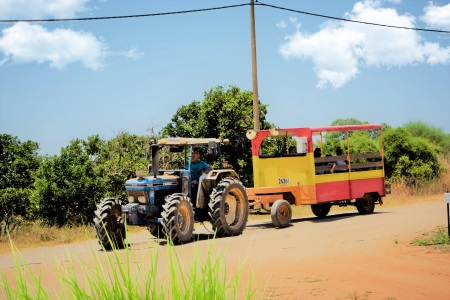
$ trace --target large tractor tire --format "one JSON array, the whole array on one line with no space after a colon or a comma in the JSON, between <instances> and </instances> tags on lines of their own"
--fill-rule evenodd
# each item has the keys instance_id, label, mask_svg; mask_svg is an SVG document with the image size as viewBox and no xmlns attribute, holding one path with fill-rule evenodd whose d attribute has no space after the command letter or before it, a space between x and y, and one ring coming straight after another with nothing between
<instances>
[{"instance_id":1,"label":"large tractor tire","mask_svg":"<svg viewBox=\"0 0 450 300\"><path fill-rule=\"evenodd\" d=\"M286 227L290 224L292 217L292 209L288 201L287 201L283 199L279 199L281 200L276 200L273 204L271 208L271 215L272 223L273 223L275 227L281 228Z\"/></svg>"},{"instance_id":2,"label":"large tractor tire","mask_svg":"<svg viewBox=\"0 0 450 300\"><path fill-rule=\"evenodd\" d=\"M166 197L163 207L163 212L161 213L162 219L163 232L167 239L171 239L174 244L181 244L189 242L193 236L194 226L194 213L192 205L186 196L180 193L176 193Z\"/></svg>"},{"instance_id":3,"label":"large tractor tire","mask_svg":"<svg viewBox=\"0 0 450 300\"><path fill-rule=\"evenodd\" d=\"M319 218L325 218L328 214L331 208L331 204L327 203L322 203L324 204L312 204L311 207L313 214Z\"/></svg>"},{"instance_id":4,"label":"large tractor tire","mask_svg":"<svg viewBox=\"0 0 450 300\"><path fill-rule=\"evenodd\" d=\"M225 237L239 235L242 233L246 226L248 220L249 208L248 198L244 186L237 178L227 177L221 181L213 191L210 197L209 208L210 222L218 237Z\"/></svg>"},{"instance_id":5,"label":"large tractor tire","mask_svg":"<svg viewBox=\"0 0 450 300\"><path fill-rule=\"evenodd\" d=\"M122 218L122 205L121 200L112 198L108 198L103 200L99 203L95 212L94 220L94 224L96 235L100 245L106 250L115 249L119 249L124 247L125 231L125 227Z\"/></svg>"},{"instance_id":6,"label":"large tractor tire","mask_svg":"<svg viewBox=\"0 0 450 300\"><path fill-rule=\"evenodd\" d=\"M165 237L163 229L164 228L162 224L160 223L156 223L150 222L147 228L151 235L157 238L165 238Z\"/></svg>"},{"instance_id":7,"label":"large tractor tire","mask_svg":"<svg viewBox=\"0 0 450 300\"><path fill-rule=\"evenodd\" d=\"M374 212L375 204L375 197L371 194L367 193L361 198L356 199L356 207L359 213L362 214L371 214Z\"/></svg>"}]
</instances>

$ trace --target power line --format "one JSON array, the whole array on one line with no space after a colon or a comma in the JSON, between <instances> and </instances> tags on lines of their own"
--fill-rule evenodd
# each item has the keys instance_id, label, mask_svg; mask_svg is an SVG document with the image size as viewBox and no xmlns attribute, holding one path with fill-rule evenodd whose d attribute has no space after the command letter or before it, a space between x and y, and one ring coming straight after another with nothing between
<instances>
[{"instance_id":1,"label":"power line","mask_svg":"<svg viewBox=\"0 0 450 300\"><path fill-rule=\"evenodd\" d=\"M376 26L386 27L400 29L404 29L420 31L432 32L443 33L450 33L450 31L441 30L427 29L420 28L406 27L390 25L375 23L360 21L342 18L334 17L318 14L302 11L286 8L262 3L256 0L257 2L255 5L263 6L297 13L309 15L324 18L342 21L349 22L357 23Z\"/></svg>"},{"instance_id":2,"label":"power line","mask_svg":"<svg viewBox=\"0 0 450 300\"><path fill-rule=\"evenodd\" d=\"M244 3L246 4L241 4L210 8L198 9L193 10L177 11L162 13L143 14L133 15L114 16L100 17L73 18L46 19L27 19L5 20L0 20L0 22L4 23L27 22L54 22L77 21L84 21L105 20L116 19L133 18L150 17L180 14L209 11L240 7L251 5L248 3Z\"/></svg>"},{"instance_id":3,"label":"power line","mask_svg":"<svg viewBox=\"0 0 450 300\"><path fill-rule=\"evenodd\" d=\"M0 20L0 23L32 22L54 22L77 21L83 21L106 20L116 19L135 18L150 17L180 14L192 13L209 11L227 9L252 5L249 3L209 8L180 11L176 11L161 13L143 14L129 15L117 16L97 17L75 18L44 19L27 19L5 20ZM254 5L267 7L275 9L287 11L302 14L323 18L347 22L350 22L368 25L384 27L428 32L432 32L449 34L450 31L420 28L389 25L355 20L336 17L302 11L268 4L263 3L257 0Z\"/></svg>"}]
</instances>

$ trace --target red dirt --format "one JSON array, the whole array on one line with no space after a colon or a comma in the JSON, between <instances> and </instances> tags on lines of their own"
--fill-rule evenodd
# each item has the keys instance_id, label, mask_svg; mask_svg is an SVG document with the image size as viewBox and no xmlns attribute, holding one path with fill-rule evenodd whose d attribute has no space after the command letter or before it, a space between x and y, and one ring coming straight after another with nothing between
<instances>
[{"instance_id":1,"label":"red dirt","mask_svg":"<svg viewBox=\"0 0 450 300\"><path fill-rule=\"evenodd\" d=\"M413 246L411 242L425 232L433 230L438 226L447 227L446 203L441 201L404 206L377 206L373 215L360 215L352 210L336 212L333 207L330 216L320 220L309 215L294 215L292 225L283 229L274 229L269 219L256 220L252 217L243 235L229 238L216 239L213 247L219 253L223 253L228 271L244 264L243 287L250 273L254 274L254 286L258 287L256 298L271 299L450 299L450 253L431 247ZM67 253L75 253L85 262L92 259L92 245L95 253L99 248L95 240L71 245L32 249L27 249L20 251L25 260L36 273L42 272L42 286L58 289L58 277L57 266L67 260ZM156 245L156 241L146 232L131 235L131 248L145 256L148 250ZM181 259L189 260L193 252L197 251L206 256L209 241L201 240L196 242L176 247ZM0 256L0 270L11 282L15 266L11 253ZM211 225L207 224L207 228L197 224L196 231L197 237L204 237ZM166 246L159 246L161 261L166 257ZM112 253L97 252L99 256L105 258ZM76 271L82 276L81 269L75 266ZM120 250L119 254L125 256L125 250Z\"/></svg>"}]
</instances>

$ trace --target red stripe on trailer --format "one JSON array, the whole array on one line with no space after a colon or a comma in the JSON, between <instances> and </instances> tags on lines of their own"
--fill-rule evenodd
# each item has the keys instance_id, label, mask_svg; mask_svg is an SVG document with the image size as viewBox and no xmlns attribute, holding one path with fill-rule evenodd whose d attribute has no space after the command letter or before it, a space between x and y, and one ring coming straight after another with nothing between
<instances>
[{"instance_id":1,"label":"red stripe on trailer","mask_svg":"<svg viewBox=\"0 0 450 300\"><path fill-rule=\"evenodd\" d=\"M324 202L340 200L347 200L351 199L360 198L366 193L372 192L376 192L380 194L380 196L385 196L385 185L384 178L371 178L369 179L364 179L348 181L340 181L321 183L316 184L316 194L317 202Z\"/></svg>"}]
</instances>

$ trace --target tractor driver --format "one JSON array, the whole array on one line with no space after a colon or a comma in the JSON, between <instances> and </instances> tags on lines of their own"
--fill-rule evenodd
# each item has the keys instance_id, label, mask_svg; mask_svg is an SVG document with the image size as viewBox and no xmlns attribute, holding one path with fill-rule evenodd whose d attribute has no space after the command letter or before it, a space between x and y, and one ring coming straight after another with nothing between
<instances>
[{"instance_id":1,"label":"tractor driver","mask_svg":"<svg viewBox=\"0 0 450 300\"><path fill-rule=\"evenodd\" d=\"M200 159L200 155L198 151L194 151L192 154L192 159L190 165L191 177L191 183L197 185L200 177L204 171L210 169L210 165ZM189 169L189 163L187 166L186 164L186 169Z\"/></svg>"},{"instance_id":2,"label":"tractor driver","mask_svg":"<svg viewBox=\"0 0 450 300\"><path fill-rule=\"evenodd\" d=\"M194 207L196 203L197 193L197 192L199 185L199 181L200 177L206 169L207 170L211 170L210 165L200 159L200 155L198 151L194 151L192 154L192 158L190 163L191 179L191 196ZM189 170L189 163L185 168Z\"/></svg>"}]
</instances>

